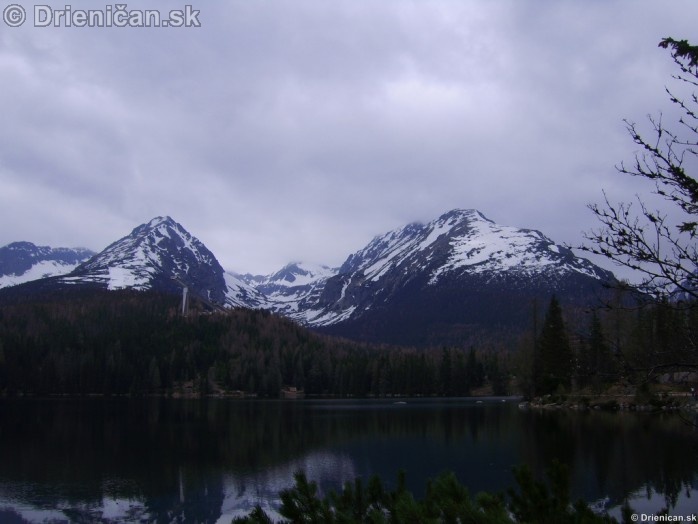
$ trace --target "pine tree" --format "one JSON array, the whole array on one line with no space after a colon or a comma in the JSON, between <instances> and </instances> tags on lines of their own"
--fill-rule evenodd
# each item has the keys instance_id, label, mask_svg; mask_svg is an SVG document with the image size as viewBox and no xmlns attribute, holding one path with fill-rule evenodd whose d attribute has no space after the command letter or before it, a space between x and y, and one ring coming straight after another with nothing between
<instances>
[{"instance_id":1,"label":"pine tree","mask_svg":"<svg viewBox=\"0 0 698 524\"><path fill-rule=\"evenodd\" d=\"M553 296L546 314L538 344L538 353L537 363L540 369L537 374L535 387L536 393L540 395L554 393L561 389L568 390L571 384L572 368L572 354L563 319L562 310L557 298Z\"/></svg>"}]
</instances>

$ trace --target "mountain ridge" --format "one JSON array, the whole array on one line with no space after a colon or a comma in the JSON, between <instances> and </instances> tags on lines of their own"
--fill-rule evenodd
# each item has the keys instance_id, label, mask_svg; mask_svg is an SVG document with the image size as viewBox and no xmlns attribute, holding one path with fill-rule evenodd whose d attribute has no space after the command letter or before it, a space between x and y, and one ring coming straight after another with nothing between
<instances>
[{"instance_id":1,"label":"mountain ridge","mask_svg":"<svg viewBox=\"0 0 698 524\"><path fill-rule=\"evenodd\" d=\"M60 247L39 246L27 241L11 242L0 248L0 288L12 286L39 279L68 273L74 269L81 263L92 257L95 253L87 248L79 247L72 248Z\"/></svg>"},{"instance_id":2,"label":"mountain ridge","mask_svg":"<svg viewBox=\"0 0 698 524\"><path fill-rule=\"evenodd\" d=\"M349 255L339 268L294 261L269 275L240 275L224 270L211 251L171 217L156 217L136 228L55 281L63 285L91 285L108 289L152 289L178 294L185 285L194 296L222 307L243 307L267 309L315 329L352 338L394 343L437 343L442 331L464 339L494 323L519 329L533 300L544 300L554 293L573 303L588 303L604 285L615 281L613 274L576 255L538 231L499 225L475 209L453 209L426 223L414 222L375 237L364 247Z\"/></svg>"},{"instance_id":3,"label":"mountain ridge","mask_svg":"<svg viewBox=\"0 0 698 524\"><path fill-rule=\"evenodd\" d=\"M90 259L59 279L59 283L79 285L90 284L110 290L129 288L140 290L152 289L173 293L180 293L182 286L186 286L189 292L205 301L221 307L249 306L265 302L258 292L240 280L225 272L213 253L200 241L169 216L159 216L134 228L131 233L112 243Z\"/></svg>"},{"instance_id":4,"label":"mountain ridge","mask_svg":"<svg viewBox=\"0 0 698 524\"><path fill-rule=\"evenodd\" d=\"M296 315L296 319L315 327L328 326L358 318L369 310L378 308L402 294L407 287L416 287L412 294L452 286L454 281L469 281L471 287L478 288L498 285L506 289L526 289L534 280L542 293L554 293L555 283L573 278L604 282L614 282L613 274L596 266L587 260L575 256L568 248L558 245L538 231L499 225L474 209L458 209L450 211L431 221L424 223L414 222L375 237L363 248L348 256L335 275L325 280L315 306Z\"/></svg>"}]
</instances>

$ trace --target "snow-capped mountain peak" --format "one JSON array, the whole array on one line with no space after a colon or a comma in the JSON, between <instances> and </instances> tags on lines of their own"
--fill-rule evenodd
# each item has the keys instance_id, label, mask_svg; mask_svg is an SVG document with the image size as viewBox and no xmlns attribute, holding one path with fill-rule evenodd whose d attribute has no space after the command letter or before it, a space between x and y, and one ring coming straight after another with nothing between
<instances>
[{"instance_id":1,"label":"snow-capped mountain peak","mask_svg":"<svg viewBox=\"0 0 698 524\"><path fill-rule=\"evenodd\" d=\"M348 257L335 276L325 281L317 303L301 316L309 325L326 326L355 319L398 300L405 306L418 303L421 297L451 296L456 288L462 288L465 295L494 284L499 289L521 290L522 294L546 296L559 287L569 286L587 289L614 279L612 274L575 255L568 249L555 243L538 231L499 225L475 209L454 209L427 223L412 223L376 237L366 246Z\"/></svg>"},{"instance_id":2,"label":"snow-capped mountain peak","mask_svg":"<svg viewBox=\"0 0 698 524\"><path fill-rule=\"evenodd\" d=\"M149 289L178 290L181 283L187 286L193 295L222 306L260 306L265 301L258 292L236 277L225 272L213 254L205 245L169 216L155 218L133 229L131 233L113 243L62 280L67 283L92 283L111 289L129 288L143 290Z\"/></svg>"},{"instance_id":3,"label":"snow-capped mountain peak","mask_svg":"<svg viewBox=\"0 0 698 524\"><path fill-rule=\"evenodd\" d=\"M94 252L85 248L53 248L46 246L37 246L30 242L14 242L0 248L0 288L12 286L39 279L68 273L75 269L78 265L93 256Z\"/></svg>"},{"instance_id":4,"label":"snow-capped mountain peak","mask_svg":"<svg viewBox=\"0 0 698 524\"><path fill-rule=\"evenodd\" d=\"M285 286L292 287L309 285L321 279L331 277L338 271L325 265L302 262L293 262L285 266L280 270L270 276L265 280L263 285L275 284L281 286Z\"/></svg>"},{"instance_id":5,"label":"snow-capped mountain peak","mask_svg":"<svg viewBox=\"0 0 698 524\"><path fill-rule=\"evenodd\" d=\"M539 231L499 225L477 212L464 215L465 227L457 222L450 222L454 226L453 233L449 237L450 253L446 262L432 272L432 283L445 273L465 270L476 274L480 273L509 271L523 275L534 275L553 268L556 272L575 272L603 280L612 277L609 273L595 266L588 261L575 256L568 248L558 245Z\"/></svg>"},{"instance_id":6,"label":"snow-capped mountain peak","mask_svg":"<svg viewBox=\"0 0 698 524\"><path fill-rule=\"evenodd\" d=\"M137 227L128 235L113 243L78 269L78 273L94 275L96 279L104 281L109 289L116 289L127 287L138 289L148 289L152 287L152 280L165 271L169 277L188 278L189 273L201 266L212 266L213 272L220 272L222 278L223 271L213 255L203 244L190 234L179 224L169 217L157 217Z\"/></svg>"},{"instance_id":7,"label":"snow-capped mountain peak","mask_svg":"<svg viewBox=\"0 0 698 524\"><path fill-rule=\"evenodd\" d=\"M307 319L304 312L312 308L317 302L327 280L337 274L337 268L331 268L325 265L303 262L295 262L288 264L278 271L268 276L259 276L246 275L242 278L266 297L268 307L276 312L305 323Z\"/></svg>"},{"instance_id":8,"label":"snow-capped mountain peak","mask_svg":"<svg viewBox=\"0 0 698 524\"><path fill-rule=\"evenodd\" d=\"M267 276L226 273L208 248L169 216L157 217L137 227L65 276L59 277L48 284L89 284L109 289L130 288L180 292L180 286L187 286L190 295L221 306L263 307L296 320L304 324L348 337L400 343L430 343L447 339L459 343L485 325L520 324L528 320L530 303L547 299L554 293L565 300L588 304L605 284L615 281L613 275L555 243L539 231L499 225L475 209L454 209L427 223L411 223L375 237L363 248L350 255L339 268L296 261ZM23 253L30 245L17 244L4 248L9 253Z\"/></svg>"},{"instance_id":9,"label":"snow-capped mountain peak","mask_svg":"<svg viewBox=\"0 0 698 524\"><path fill-rule=\"evenodd\" d=\"M481 273L507 271L534 273L541 270L546 266L556 266L567 271L575 271L599 278L607 278L608 274L587 261L574 256L570 250L553 242L538 231L499 225L475 209L455 209L426 224L414 223L376 237L364 248L349 257L339 270L339 274L361 272L365 279L376 281L395 269L407 273L414 273L428 270L431 283L435 283L442 275L451 272Z\"/></svg>"}]
</instances>

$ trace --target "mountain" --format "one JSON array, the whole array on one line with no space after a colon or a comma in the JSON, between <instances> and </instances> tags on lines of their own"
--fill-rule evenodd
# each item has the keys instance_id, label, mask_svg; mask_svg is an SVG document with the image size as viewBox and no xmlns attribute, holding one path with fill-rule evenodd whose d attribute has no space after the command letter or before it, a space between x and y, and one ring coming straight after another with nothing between
<instances>
[{"instance_id":1,"label":"mountain","mask_svg":"<svg viewBox=\"0 0 698 524\"><path fill-rule=\"evenodd\" d=\"M68 274L58 279L57 284L87 285L105 288L109 290L127 288L142 290L151 289L169 292L179 292L181 287L174 278L185 284L193 295L217 305L230 307L239 306L255 307L265 303L264 297L243 281L225 272L211 251L201 242L170 217L157 217L137 227L130 234L118 240Z\"/></svg>"},{"instance_id":2,"label":"mountain","mask_svg":"<svg viewBox=\"0 0 698 524\"><path fill-rule=\"evenodd\" d=\"M280 270L268 276L256 275L244 275L238 276L249 285L254 287L267 298L267 307L278 313L308 325L306 313L314 308L328 279L336 275L338 270L324 265L312 264L301 262L294 262L287 265Z\"/></svg>"},{"instance_id":3,"label":"mountain","mask_svg":"<svg viewBox=\"0 0 698 524\"><path fill-rule=\"evenodd\" d=\"M8 287L39 279L68 273L75 269L78 265L93 256L94 252L84 248L53 248L46 246L37 246L30 242L14 242L0 248L0 288Z\"/></svg>"},{"instance_id":4,"label":"mountain","mask_svg":"<svg viewBox=\"0 0 698 524\"><path fill-rule=\"evenodd\" d=\"M25 296L31 289L40 294L62 286L114 289L128 288L179 293L184 284L194 296L223 307L265 308L322 332L372 342L419 345L464 344L504 333L514 336L530 327L536 303L541 312L554 293L563 304L582 307L598 302L607 284L616 282L613 275L555 243L539 231L499 225L476 210L455 209L427 223L412 223L374 238L367 246L350 255L339 268L295 262L270 275L241 275L225 272L211 251L170 217L158 217L141 225L65 275L43 279L14 291L14 296Z\"/></svg>"},{"instance_id":5,"label":"mountain","mask_svg":"<svg viewBox=\"0 0 698 524\"><path fill-rule=\"evenodd\" d=\"M517 332L530 321L534 299L544 305L554 293L565 303L588 304L599 299L605 284L616 281L613 275L557 244L538 231L499 225L475 210L453 210L426 224L413 223L374 238L366 247L349 256L336 273L318 284L314 292L317 299L300 305L293 318L304 319L307 324L332 334L374 341L408 344L428 344L453 343L474 337L492 328ZM273 309L284 312L280 306L274 302Z\"/></svg>"}]
</instances>

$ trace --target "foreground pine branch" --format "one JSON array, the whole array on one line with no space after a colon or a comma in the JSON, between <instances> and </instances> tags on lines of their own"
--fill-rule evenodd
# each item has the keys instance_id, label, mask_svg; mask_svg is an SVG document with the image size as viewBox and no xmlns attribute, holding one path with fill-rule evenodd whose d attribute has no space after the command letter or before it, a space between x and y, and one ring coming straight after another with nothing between
<instances>
[{"instance_id":1,"label":"foreground pine branch","mask_svg":"<svg viewBox=\"0 0 698 524\"><path fill-rule=\"evenodd\" d=\"M405 472L399 473L396 488L388 491L377 476L372 477L366 486L359 477L353 483L347 482L340 493L332 492L320 499L317 483L308 480L304 472L295 473L295 486L280 493L282 504L279 510L283 523L351 524L358 523L452 523L492 524L538 523L559 524L587 524L618 523L613 517L596 514L584 501L570 502L569 472L567 466L554 462L547 472L547 482L536 480L527 465L515 468L514 475L518 489L509 489L509 503L503 494L479 493L473 498L453 473L445 473L427 483L425 498L418 500L405 488ZM248 516L233 519L233 524L270 524L274 522L258 505ZM625 506L623 510L623 522L631 522L631 510Z\"/></svg>"}]
</instances>

